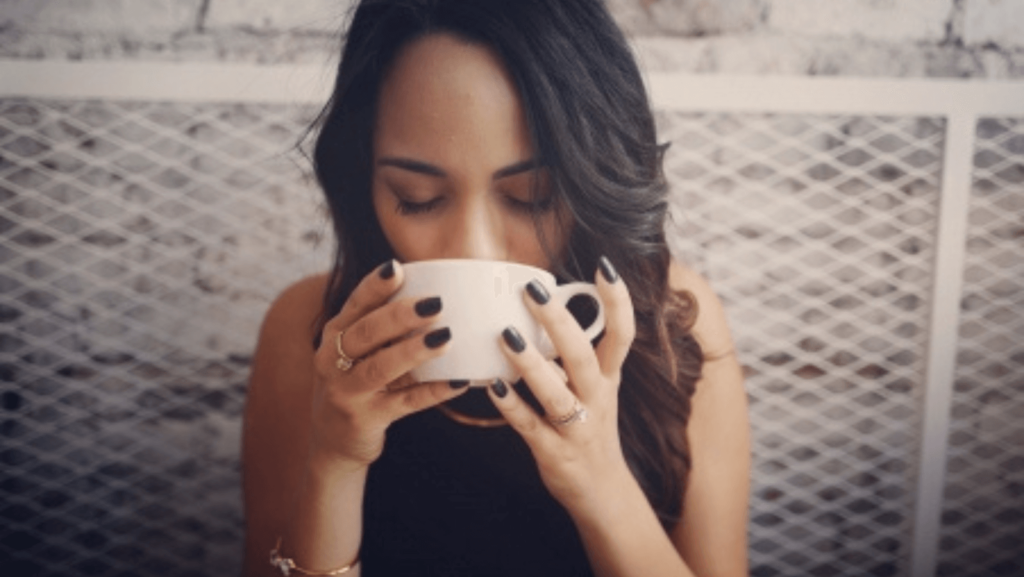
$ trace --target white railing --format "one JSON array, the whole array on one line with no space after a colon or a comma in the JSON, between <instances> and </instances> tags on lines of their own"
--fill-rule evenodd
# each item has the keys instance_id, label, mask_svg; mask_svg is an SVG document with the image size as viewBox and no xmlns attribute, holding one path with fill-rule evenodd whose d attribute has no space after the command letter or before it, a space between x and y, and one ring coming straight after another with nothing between
<instances>
[{"instance_id":1,"label":"white railing","mask_svg":"<svg viewBox=\"0 0 1024 577\"><path fill-rule=\"evenodd\" d=\"M972 173L975 129L981 117L1024 117L1024 82L976 82L945 80L896 80L809 78L713 77L652 73L649 84L655 108L681 111L823 114L934 116L946 119L946 127L933 288L920 451L915 509L912 569L912 577L929 577L935 574L940 534L949 426L955 370Z\"/></svg>"},{"instance_id":2,"label":"white railing","mask_svg":"<svg viewBox=\"0 0 1024 577\"><path fill-rule=\"evenodd\" d=\"M651 73L648 81L655 109L667 114L794 115L834 115L882 117L933 117L944 121L939 199L931 275L930 314L925 323L928 333L922 381L915 485L913 489L911 556L906 574L921 577L934 576L938 563L951 411L957 358L965 251L974 164L975 134L979 118L1024 118L1024 82L698 76L683 74ZM66 62L0 61L0 98L201 103L296 103L312 105L326 100L331 84L331 71L320 67L266 66L219 64L137 62Z\"/></svg>"}]
</instances>

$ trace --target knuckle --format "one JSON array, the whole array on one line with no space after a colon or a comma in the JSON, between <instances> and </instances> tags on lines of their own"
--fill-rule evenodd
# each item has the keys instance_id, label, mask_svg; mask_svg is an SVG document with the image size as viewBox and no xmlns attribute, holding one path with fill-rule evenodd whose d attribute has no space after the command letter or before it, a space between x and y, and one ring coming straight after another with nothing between
<instances>
[{"instance_id":1,"label":"knuckle","mask_svg":"<svg viewBox=\"0 0 1024 577\"><path fill-rule=\"evenodd\" d=\"M562 357L563 363L567 366L575 366L577 367L586 365L593 355L587 351L574 349L563 353Z\"/></svg>"},{"instance_id":2,"label":"knuckle","mask_svg":"<svg viewBox=\"0 0 1024 577\"><path fill-rule=\"evenodd\" d=\"M547 416L551 418L558 418L569 413L574 409L575 401L572 399L565 397L557 397L551 401L550 405L553 410Z\"/></svg>"},{"instance_id":3,"label":"knuckle","mask_svg":"<svg viewBox=\"0 0 1024 577\"><path fill-rule=\"evenodd\" d=\"M522 359L518 367L522 375L522 379L527 383L531 383L530 388L534 389L532 383L542 383L551 377L545 365L547 361L540 359Z\"/></svg>"},{"instance_id":4,"label":"knuckle","mask_svg":"<svg viewBox=\"0 0 1024 577\"><path fill-rule=\"evenodd\" d=\"M577 329L582 330L579 323L567 307L545 307L544 312L547 322L555 327L562 332L573 331Z\"/></svg>"},{"instance_id":5,"label":"knuckle","mask_svg":"<svg viewBox=\"0 0 1024 577\"><path fill-rule=\"evenodd\" d=\"M515 428L523 434L528 436L537 432L540 425L540 421L535 415L527 414L524 407L516 407L508 417L509 422L515 425Z\"/></svg>"},{"instance_id":6,"label":"knuckle","mask_svg":"<svg viewBox=\"0 0 1024 577\"><path fill-rule=\"evenodd\" d=\"M322 345L314 354L314 368L321 376L325 376L329 374L331 368L333 368L333 359L331 359L329 354L326 350L326 346Z\"/></svg>"},{"instance_id":7,"label":"knuckle","mask_svg":"<svg viewBox=\"0 0 1024 577\"><path fill-rule=\"evenodd\" d=\"M383 364L376 358L371 358L361 362L363 376L371 383L377 383L385 381L385 372Z\"/></svg>"},{"instance_id":8,"label":"knuckle","mask_svg":"<svg viewBox=\"0 0 1024 577\"><path fill-rule=\"evenodd\" d=\"M401 306L395 306L390 308L388 315L389 320L394 326L405 327L412 325L416 316L414 310L414 306L412 302L408 302Z\"/></svg>"},{"instance_id":9,"label":"knuckle","mask_svg":"<svg viewBox=\"0 0 1024 577\"><path fill-rule=\"evenodd\" d=\"M613 333L617 341L632 342L636 334L636 324L631 310L620 310L615 312L610 311L609 322L613 322L614 327L609 327Z\"/></svg>"},{"instance_id":10,"label":"knuckle","mask_svg":"<svg viewBox=\"0 0 1024 577\"><path fill-rule=\"evenodd\" d=\"M635 339L636 335L636 330L635 326L632 322L628 322L620 331L617 331L616 341L621 345L627 347L631 345Z\"/></svg>"},{"instance_id":11,"label":"knuckle","mask_svg":"<svg viewBox=\"0 0 1024 577\"><path fill-rule=\"evenodd\" d=\"M419 404L420 392L416 390L418 387L411 387L401 390L398 394L400 399L398 404L403 408L403 412L407 412L416 408Z\"/></svg>"},{"instance_id":12,"label":"knuckle","mask_svg":"<svg viewBox=\"0 0 1024 577\"><path fill-rule=\"evenodd\" d=\"M353 335L360 344L366 345L372 343L376 331L373 323L369 318L364 318L351 327L350 328Z\"/></svg>"},{"instance_id":13,"label":"knuckle","mask_svg":"<svg viewBox=\"0 0 1024 577\"><path fill-rule=\"evenodd\" d=\"M358 311L362 310L364 300L362 296L361 286L358 286L352 293L343 305L343 309L347 309L353 311Z\"/></svg>"},{"instance_id":14,"label":"knuckle","mask_svg":"<svg viewBox=\"0 0 1024 577\"><path fill-rule=\"evenodd\" d=\"M431 400L431 405L438 404L448 400L449 394L446 389L450 390L450 388L443 388L440 386L435 385L435 386L426 387Z\"/></svg>"},{"instance_id":15,"label":"knuckle","mask_svg":"<svg viewBox=\"0 0 1024 577\"><path fill-rule=\"evenodd\" d=\"M393 293L397 288L396 283L397 275L393 276L388 279L382 279L379 275L373 272L367 280L369 285L368 289L373 298L378 301L385 299Z\"/></svg>"},{"instance_id":16,"label":"knuckle","mask_svg":"<svg viewBox=\"0 0 1024 577\"><path fill-rule=\"evenodd\" d=\"M343 312L339 311L337 314L327 320L324 324L321 334L321 342L326 343L330 335L342 329ZM345 306L344 304L341 310L344 310Z\"/></svg>"}]
</instances>

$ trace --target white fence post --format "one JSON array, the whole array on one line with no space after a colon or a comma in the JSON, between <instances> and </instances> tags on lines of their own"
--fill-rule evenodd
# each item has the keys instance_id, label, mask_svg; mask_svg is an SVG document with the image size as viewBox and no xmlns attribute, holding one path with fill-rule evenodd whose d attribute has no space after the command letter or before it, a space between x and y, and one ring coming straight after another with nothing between
<instances>
[{"instance_id":1,"label":"white fence post","mask_svg":"<svg viewBox=\"0 0 1024 577\"><path fill-rule=\"evenodd\" d=\"M917 479L911 577L931 577L935 574L941 525L950 418L953 392L968 216L970 199L974 136L977 119L970 111L947 116L939 217L937 231L932 303L922 416L922 434Z\"/></svg>"}]
</instances>

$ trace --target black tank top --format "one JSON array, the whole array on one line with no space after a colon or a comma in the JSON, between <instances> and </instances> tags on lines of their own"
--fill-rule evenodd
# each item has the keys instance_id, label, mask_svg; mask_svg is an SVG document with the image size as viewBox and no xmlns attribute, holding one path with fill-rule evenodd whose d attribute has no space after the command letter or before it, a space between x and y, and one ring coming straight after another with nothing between
<instances>
[{"instance_id":1,"label":"black tank top","mask_svg":"<svg viewBox=\"0 0 1024 577\"><path fill-rule=\"evenodd\" d=\"M370 468L364 502L364 530L361 554L362 574L368 577L395 576L547 576L571 577L593 575L574 524L564 508L550 495L540 479L534 459L523 439L511 427L479 428L455 422L436 408L403 418L389 428L383 454ZM459 399L463 409L470 404L490 403L483 390L471 390Z\"/></svg>"}]
</instances>

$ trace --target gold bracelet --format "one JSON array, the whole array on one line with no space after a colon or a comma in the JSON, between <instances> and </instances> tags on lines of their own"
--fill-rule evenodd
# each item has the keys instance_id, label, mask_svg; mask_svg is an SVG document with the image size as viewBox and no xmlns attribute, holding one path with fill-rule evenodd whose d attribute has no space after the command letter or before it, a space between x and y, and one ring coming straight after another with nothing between
<instances>
[{"instance_id":1,"label":"gold bracelet","mask_svg":"<svg viewBox=\"0 0 1024 577\"><path fill-rule=\"evenodd\" d=\"M345 566L333 570L325 571L310 571L297 566L291 558L282 557L279 552L282 538L278 537L275 547L270 551L270 564L278 569L283 575L288 576L293 571L303 575L318 576L334 576L346 573L353 569L359 561L358 552L355 560Z\"/></svg>"}]
</instances>

